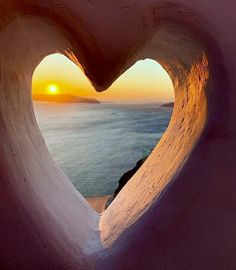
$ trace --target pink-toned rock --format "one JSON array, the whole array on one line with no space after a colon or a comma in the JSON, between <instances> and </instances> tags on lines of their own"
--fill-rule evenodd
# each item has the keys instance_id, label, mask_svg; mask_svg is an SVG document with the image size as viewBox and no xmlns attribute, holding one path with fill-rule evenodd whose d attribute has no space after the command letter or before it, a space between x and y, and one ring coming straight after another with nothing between
<instances>
[{"instance_id":1,"label":"pink-toned rock","mask_svg":"<svg viewBox=\"0 0 236 270\"><path fill-rule=\"evenodd\" d=\"M236 269L236 191L236 172L235 168L236 152L236 61L235 57L236 39L236 2L232 0L225 1L219 0L198 1L192 0L139 0L135 1L117 0L112 1L72 0L10 0L0 0L0 81L0 154L0 269L21 270L35 269L66 270L108 269L117 270L165 270L201 269L211 270ZM63 53L83 68L86 74L98 91L104 90L123 72L139 59L152 58L162 64L172 78L175 89L175 107L170 125L159 144L141 168L102 215L96 213L60 170L49 154L34 117L31 96L31 82L33 70L44 57L57 51Z\"/></svg>"}]
</instances>

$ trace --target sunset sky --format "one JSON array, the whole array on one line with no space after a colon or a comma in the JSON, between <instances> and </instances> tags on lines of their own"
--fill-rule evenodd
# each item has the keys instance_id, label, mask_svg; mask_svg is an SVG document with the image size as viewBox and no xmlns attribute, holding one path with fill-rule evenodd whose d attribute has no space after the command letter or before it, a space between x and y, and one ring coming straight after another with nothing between
<instances>
[{"instance_id":1,"label":"sunset sky","mask_svg":"<svg viewBox=\"0 0 236 270\"><path fill-rule=\"evenodd\" d=\"M173 88L171 80L166 72L157 62L148 59L143 61L139 61L122 75L120 77L107 91L100 93L96 92L82 71L71 61L63 55L58 54L54 54L45 58L39 65L34 72L32 89L33 87L33 94L63 94L68 93L83 97L93 97L102 100L155 100L166 101L173 100Z\"/></svg>"}]
</instances>

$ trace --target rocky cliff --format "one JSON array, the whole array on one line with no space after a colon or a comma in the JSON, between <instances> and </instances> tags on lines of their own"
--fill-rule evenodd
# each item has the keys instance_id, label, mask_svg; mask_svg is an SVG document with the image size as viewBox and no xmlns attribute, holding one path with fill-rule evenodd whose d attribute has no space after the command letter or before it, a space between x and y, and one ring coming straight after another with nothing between
<instances>
[{"instance_id":1,"label":"rocky cliff","mask_svg":"<svg viewBox=\"0 0 236 270\"><path fill-rule=\"evenodd\" d=\"M145 158L141 159L137 162L135 167L123 174L123 176L121 177L119 181L118 188L115 190L114 195L114 199L122 189L134 175L139 169L142 166L144 162L147 158L146 156Z\"/></svg>"}]
</instances>

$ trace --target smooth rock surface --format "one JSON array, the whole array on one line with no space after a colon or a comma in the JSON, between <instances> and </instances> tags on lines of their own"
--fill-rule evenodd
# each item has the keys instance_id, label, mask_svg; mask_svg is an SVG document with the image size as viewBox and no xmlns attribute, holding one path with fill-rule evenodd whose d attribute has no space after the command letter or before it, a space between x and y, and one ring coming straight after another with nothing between
<instances>
[{"instance_id":1,"label":"smooth rock surface","mask_svg":"<svg viewBox=\"0 0 236 270\"><path fill-rule=\"evenodd\" d=\"M0 199L0 269L14 270L43 269L58 270L62 269L83 270L97 269L102 270L173 270L194 269L213 270L236 269L236 172L235 168L236 152L236 61L235 57L236 39L236 0L218 0L138 0L134 1L120 0L49 0L0 0L0 135ZM51 158L34 117L31 94L32 72L44 57L55 52L62 52L81 67L98 91L104 90L138 60L148 58L158 61L167 71L172 79L175 90L175 106L170 125L159 143L145 163L102 215L96 213L66 177Z\"/></svg>"}]
</instances>

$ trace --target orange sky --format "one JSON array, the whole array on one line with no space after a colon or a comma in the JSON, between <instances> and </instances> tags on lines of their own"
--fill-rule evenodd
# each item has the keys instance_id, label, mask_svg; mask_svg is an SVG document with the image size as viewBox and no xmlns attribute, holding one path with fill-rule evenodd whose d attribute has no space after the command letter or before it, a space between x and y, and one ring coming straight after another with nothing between
<instances>
[{"instance_id":1,"label":"orange sky","mask_svg":"<svg viewBox=\"0 0 236 270\"><path fill-rule=\"evenodd\" d=\"M159 64L154 61L149 59L137 62L137 63L123 74L107 91L100 93L96 92L82 71L72 62L63 55L58 54L54 54L45 58L36 69L34 73L32 86L33 90L33 94L49 94L49 88L54 89L56 85L58 93L68 93L83 97L93 97L102 100L148 100L153 99L163 101L173 100L173 95L174 95L172 83L167 73Z\"/></svg>"}]
</instances>

